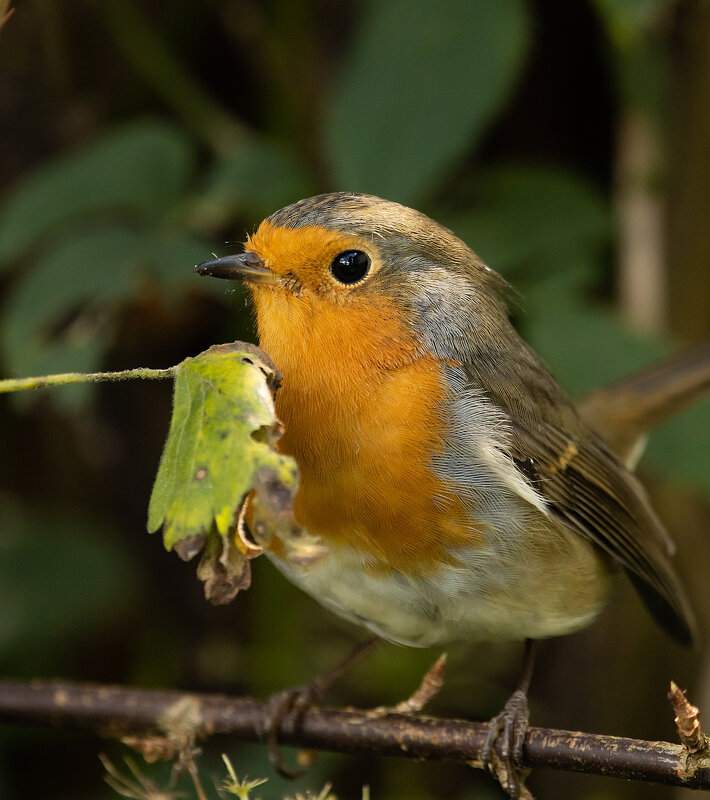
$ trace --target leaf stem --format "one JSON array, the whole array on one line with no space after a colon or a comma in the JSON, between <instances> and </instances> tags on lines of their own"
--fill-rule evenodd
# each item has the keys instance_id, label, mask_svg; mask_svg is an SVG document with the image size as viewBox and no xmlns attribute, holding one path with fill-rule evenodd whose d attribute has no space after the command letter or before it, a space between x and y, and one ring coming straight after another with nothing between
<instances>
[{"instance_id":1,"label":"leaf stem","mask_svg":"<svg viewBox=\"0 0 710 800\"><path fill-rule=\"evenodd\" d=\"M177 374L178 365L161 369L143 368L137 368L114 372L80 373L66 373L34 377L0 380L0 393L4 393L62 385L80 383L118 381L136 379L163 379L172 378Z\"/></svg>"}]
</instances>

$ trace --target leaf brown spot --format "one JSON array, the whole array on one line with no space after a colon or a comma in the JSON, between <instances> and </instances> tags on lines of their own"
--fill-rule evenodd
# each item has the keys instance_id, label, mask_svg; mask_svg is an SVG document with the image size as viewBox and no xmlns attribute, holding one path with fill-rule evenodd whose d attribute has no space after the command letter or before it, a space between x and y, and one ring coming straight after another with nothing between
<instances>
[{"instance_id":1,"label":"leaf brown spot","mask_svg":"<svg viewBox=\"0 0 710 800\"><path fill-rule=\"evenodd\" d=\"M278 475L274 470L266 469L261 469L257 471L255 478L255 488L260 494L264 502L268 508L277 513L291 510L293 502L293 491L288 487L283 484Z\"/></svg>"},{"instance_id":2,"label":"leaf brown spot","mask_svg":"<svg viewBox=\"0 0 710 800\"><path fill-rule=\"evenodd\" d=\"M188 536L174 544L173 549L181 560L188 561L192 559L202 548L205 542L206 536L204 532L199 534Z\"/></svg>"}]
</instances>

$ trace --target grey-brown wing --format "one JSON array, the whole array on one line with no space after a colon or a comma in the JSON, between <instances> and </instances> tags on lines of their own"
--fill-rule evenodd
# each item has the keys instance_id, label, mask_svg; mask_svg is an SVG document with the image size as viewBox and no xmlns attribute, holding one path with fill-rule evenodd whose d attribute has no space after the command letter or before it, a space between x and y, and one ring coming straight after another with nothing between
<instances>
[{"instance_id":1,"label":"grey-brown wing","mask_svg":"<svg viewBox=\"0 0 710 800\"><path fill-rule=\"evenodd\" d=\"M466 367L469 379L483 389L491 401L506 412L512 429L511 456L521 466L521 471L547 501L550 512L579 534L593 542L623 567L654 618L674 638L688 645L693 640L695 625L692 610L670 561L669 538L652 509L643 488L607 444L586 426L561 388L535 353L515 335L510 342L512 350L504 359L500 353L468 359Z\"/></svg>"},{"instance_id":2,"label":"grey-brown wing","mask_svg":"<svg viewBox=\"0 0 710 800\"><path fill-rule=\"evenodd\" d=\"M628 472L608 446L589 430L584 436L571 437L546 421L533 431L527 427L515 424L513 457L532 459L539 477L538 490L547 500L551 512L581 535L589 539L615 559L626 571L645 604L658 623L674 638L685 644L691 644L694 636L695 622L687 597L672 567L666 545L668 538L660 522L651 508L644 490L634 476Z\"/></svg>"}]
</instances>

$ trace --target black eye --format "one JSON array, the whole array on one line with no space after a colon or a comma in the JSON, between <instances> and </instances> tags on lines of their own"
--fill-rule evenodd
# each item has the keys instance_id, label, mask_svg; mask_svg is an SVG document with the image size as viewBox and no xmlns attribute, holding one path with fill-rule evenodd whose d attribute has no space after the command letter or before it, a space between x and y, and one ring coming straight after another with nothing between
<instances>
[{"instance_id":1,"label":"black eye","mask_svg":"<svg viewBox=\"0 0 710 800\"><path fill-rule=\"evenodd\" d=\"M369 270L371 262L369 257L365 252L358 250L348 250L342 252L335 257L331 263L330 270L333 276L340 282L344 284L353 284L358 282L366 276Z\"/></svg>"}]
</instances>

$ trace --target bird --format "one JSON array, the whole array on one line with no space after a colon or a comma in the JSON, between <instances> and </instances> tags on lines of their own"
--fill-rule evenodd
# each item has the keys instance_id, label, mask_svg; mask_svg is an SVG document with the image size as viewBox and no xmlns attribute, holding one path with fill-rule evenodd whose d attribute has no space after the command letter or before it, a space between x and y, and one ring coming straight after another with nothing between
<instances>
[{"instance_id":1,"label":"bird","mask_svg":"<svg viewBox=\"0 0 710 800\"><path fill-rule=\"evenodd\" d=\"M684 588L671 563L672 543L632 470L649 417L655 421L688 397L710 388L710 353L690 364L682 391L645 392L640 381L623 384L577 408L510 322L511 286L451 231L417 210L371 195L336 191L301 200L270 215L246 241L244 253L215 258L195 267L198 274L245 282L252 296L260 346L272 357L283 379L274 404L284 427L278 450L295 458L301 477L293 508L297 523L325 544L328 556L307 564L288 563L277 543L266 554L289 579L337 614L396 644L420 647L466 642L531 641L573 633L591 624L606 603L615 572L625 572L654 619L675 640L689 646L696 636L696 622ZM524 677L502 713L492 720L483 758L489 762L497 746L508 766L507 792L516 798L521 788L515 773L528 720L527 693L533 662L526 647Z\"/></svg>"}]
</instances>

